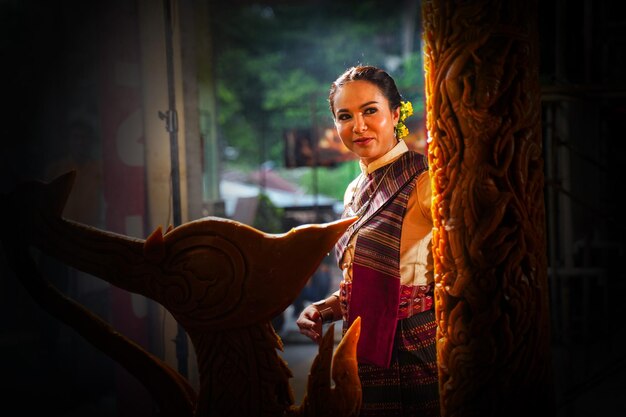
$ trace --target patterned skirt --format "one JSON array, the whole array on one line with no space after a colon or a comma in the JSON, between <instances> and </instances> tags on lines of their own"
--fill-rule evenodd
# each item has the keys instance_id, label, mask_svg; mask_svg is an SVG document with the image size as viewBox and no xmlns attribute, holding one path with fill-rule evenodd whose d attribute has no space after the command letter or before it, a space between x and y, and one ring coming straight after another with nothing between
<instances>
[{"instance_id":1,"label":"patterned skirt","mask_svg":"<svg viewBox=\"0 0 626 417\"><path fill-rule=\"evenodd\" d=\"M438 371L436 359L436 325L434 319L434 308L398 321L391 364L389 368L382 368L374 365L364 364L359 364L359 374L362 386L363 400L360 417L386 416L411 417L440 417L438 378Z\"/></svg>"}]
</instances>

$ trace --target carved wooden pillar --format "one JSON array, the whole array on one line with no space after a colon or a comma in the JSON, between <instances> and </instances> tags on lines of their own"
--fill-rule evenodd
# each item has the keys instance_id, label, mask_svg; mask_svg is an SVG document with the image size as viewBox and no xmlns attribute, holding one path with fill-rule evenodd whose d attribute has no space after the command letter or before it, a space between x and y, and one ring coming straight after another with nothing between
<instances>
[{"instance_id":1,"label":"carved wooden pillar","mask_svg":"<svg viewBox=\"0 0 626 417\"><path fill-rule=\"evenodd\" d=\"M467 2L447 0L422 0L429 143L428 154L432 175L434 224L433 249L436 279L436 314L438 326L438 354L442 416L503 416L554 415L551 365L545 220L543 193L544 185L538 52L537 1L480 0Z\"/></svg>"}]
</instances>

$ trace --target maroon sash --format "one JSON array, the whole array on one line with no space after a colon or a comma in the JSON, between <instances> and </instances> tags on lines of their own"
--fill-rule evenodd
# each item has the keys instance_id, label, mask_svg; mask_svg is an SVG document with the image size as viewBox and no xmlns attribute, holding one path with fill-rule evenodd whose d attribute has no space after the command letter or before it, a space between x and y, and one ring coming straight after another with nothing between
<instances>
[{"instance_id":1,"label":"maroon sash","mask_svg":"<svg viewBox=\"0 0 626 417\"><path fill-rule=\"evenodd\" d=\"M348 327L356 317L361 317L361 333L357 348L357 357L360 363L368 363L387 368L390 361L397 321L400 293L400 270L399 259L402 224L409 197L415 185L417 176L428 168L425 156L409 151L393 162L389 172L385 174L388 166L384 166L370 174L361 190L356 190L355 202L366 205L365 197L369 198L369 193L382 181L365 212L341 237L335 247L337 259L340 263L344 252L354 233L359 232L353 263L353 281L348 313Z\"/></svg>"}]
</instances>

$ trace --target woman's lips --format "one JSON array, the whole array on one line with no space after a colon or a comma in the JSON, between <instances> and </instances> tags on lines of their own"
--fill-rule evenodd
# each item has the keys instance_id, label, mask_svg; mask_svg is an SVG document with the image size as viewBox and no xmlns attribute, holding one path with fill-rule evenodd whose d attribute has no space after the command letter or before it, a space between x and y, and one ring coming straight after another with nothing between
<instances>
[{"instance_id":1,"label":"woman's lips","mask_svg":"<svg viewBox=\"0 0 626 417\"><path fill-rule=\"evenodd\" d=\"M360 146L364 146L368 144L375 139L371 137L364 137L362 138L358 138L353 140L353 143L356 145Z\"/></svg>"}]
</instances>

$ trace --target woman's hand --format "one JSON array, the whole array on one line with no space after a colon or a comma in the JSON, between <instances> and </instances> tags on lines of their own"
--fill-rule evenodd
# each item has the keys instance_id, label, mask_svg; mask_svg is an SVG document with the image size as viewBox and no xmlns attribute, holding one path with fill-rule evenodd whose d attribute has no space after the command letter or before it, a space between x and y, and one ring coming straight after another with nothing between
<instances>
[{"instance_id":1,"label":"woman's hand","mask_svg":"<svg viewBox=\"0 0 626 417\"><path fill-rule=\"evenodd\" d=\"M322 330L322 318L317 308L313 305L309 305L302 311L296 322L299 329L300 333L308 337L319 344L321 342Z\"/></svg>"}]
</instances>

